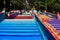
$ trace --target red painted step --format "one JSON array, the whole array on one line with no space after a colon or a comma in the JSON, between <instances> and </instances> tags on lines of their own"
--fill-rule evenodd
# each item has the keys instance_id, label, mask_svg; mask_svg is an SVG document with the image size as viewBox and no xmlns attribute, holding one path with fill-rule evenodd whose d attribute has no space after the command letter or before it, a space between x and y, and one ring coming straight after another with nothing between
<instances>
[{"instance_id":1,"label":"red painted step","mask_svg":"<svg viewBox=\"0 0 60 40\"><path fill-rule=\"evenodd\" d=\"M30 15L19 15L14 18L15 19L32 19L32 16Z\"/></svg>"}]
</instances>

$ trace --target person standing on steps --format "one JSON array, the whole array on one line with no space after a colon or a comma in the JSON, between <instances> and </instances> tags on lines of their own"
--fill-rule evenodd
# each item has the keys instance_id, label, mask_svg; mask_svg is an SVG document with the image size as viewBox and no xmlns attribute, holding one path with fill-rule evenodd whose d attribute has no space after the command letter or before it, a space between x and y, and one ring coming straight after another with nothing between
<instances>
[{"instance_id":1,"label":"person standing on steps","mask_svg":"<svg viewBox=\"0 0 60 40\"><path fill-rule=\"evenodd\" d=\"M38 13L35 7L33 7L33 13Z\"/></svg>"},{"instance_id":2,"label":"person standing on steps","mask_svg":"<svg viewBox=\"0 0 60 40\"><path fill-rule=\"evenodd\" d=\"M6 8L3 8L2 13L2 20L6 18Z\"/></svg>"},{"instance_id":3,"label":"person standing on steps","mask_svg":"<svg viewBox=\"0 0 60 40\"><path fill-rule=\"evenodd\" d=\"M6 8L3 8L2 13L6 14Z\"/></svg>"},{"instance_id":4,"label":"person standing on steps","mask_svg":"<svg viewBox=\"0 0 60 40\"><path fill-rule=\"evenodd\" d=\"M42 14L41 9L40 11L39 9L38 14Z\"/></svg>"}]
</instances>

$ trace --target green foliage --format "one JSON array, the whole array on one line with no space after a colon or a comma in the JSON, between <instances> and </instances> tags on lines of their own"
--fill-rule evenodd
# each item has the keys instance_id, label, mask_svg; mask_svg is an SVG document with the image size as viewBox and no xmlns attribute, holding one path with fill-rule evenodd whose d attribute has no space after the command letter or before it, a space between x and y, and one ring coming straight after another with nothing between
<instances>
[{"instance_id":1,"label":"green foliage","mask_svg":"<svg viewBox=\"0 0 60 40\"><path fill-rule=\"evenodd\" d=\"M59 3L55 3L54 8L55 11L60 11L60 4Z\"/></svg>"},{"instance_id":2,"label":"green foliage","mask_svg":"<svg viewBox=\"0 0 60 40\"><path fill-rule=\"evenodd\" d=\"M36 0L29 0L29 5L30 3L29 8L32 8L34 6L38 9L36 10L42 9L40 10L44 9L47 9L49 11L53 11L60 10L60 4L57 3L56 0L38 0L40 1ZM13 2L17 7L22 8L24 7L22 6L27 7L29 6L25 5L25 0L14 0L14 2Z\"/></svg>"},{"instance_id":3,"label":"green foliage","mask_svg":"<svg viewBox=\"0 0 60 40\"><path fill-rule=\"evenodd\" d=\"M21 0L15 0L11 2L17 7L14 8L18 8L21 9L23 5L23 1Z\"/></svg>"}]
</instances>

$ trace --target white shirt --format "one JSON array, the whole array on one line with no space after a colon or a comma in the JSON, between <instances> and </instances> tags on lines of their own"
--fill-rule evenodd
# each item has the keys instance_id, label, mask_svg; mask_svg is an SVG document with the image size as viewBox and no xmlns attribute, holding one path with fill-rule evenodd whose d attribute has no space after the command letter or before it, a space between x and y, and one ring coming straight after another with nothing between
<instances>
[{"instance_id":1,"label":"white shirt","mask_svg":"<svg viewBox=\"0 0 60 40\"><path fill-rule=\"evenodd\" d=\"M33 10L33 13L37 13L37 10Z\"/></svg>"},{"instance_id":2,"label":"white shirt","mask_svg":"<svg viewBox=\"0 0 60 40\"><path fill-rule=\"evenodd\" d=\"M5 13L5 10L3 10L2 13Z\"/></svg>"}]
</instances>

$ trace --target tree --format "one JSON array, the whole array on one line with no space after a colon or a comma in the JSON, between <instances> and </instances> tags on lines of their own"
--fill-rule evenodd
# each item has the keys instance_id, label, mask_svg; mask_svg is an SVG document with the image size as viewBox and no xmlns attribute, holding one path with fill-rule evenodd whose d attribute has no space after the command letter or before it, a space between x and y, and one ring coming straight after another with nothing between
<instances>
[{"instance_id":1,"label":"tree","mask_svg":"<svg viewBox=\"0 0 60 40\"><path fill-rule=\"evenodd\" d=\"M24 7L22 7L23 5L23 1L21 0L15 0L13 1L11 0L13 4L14 7L15 5L15 9L20 9Z\"/></svg>"},{"instance_id":2,"label":"tree","mask_svg":"<svg viewBox=\"0 0 60 40\"><path fill-rule=\"evenodd\" d=\"M25 8L29 8L29 9L33 7L34 6L35 6L37 10L42 9L40 10L47 9L47 11L51 11L51 12L56 10L59 9L60 6L57 5L60 5L60 4L55 1L57 0L27 0L29 4L29 5L26 4L26 0L14 0L13 4L17 6L16 8L21 8L19 9L23 8L21 9Z\"/></svg>"}]
</instances>

